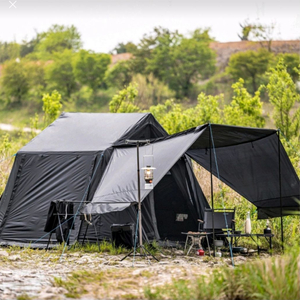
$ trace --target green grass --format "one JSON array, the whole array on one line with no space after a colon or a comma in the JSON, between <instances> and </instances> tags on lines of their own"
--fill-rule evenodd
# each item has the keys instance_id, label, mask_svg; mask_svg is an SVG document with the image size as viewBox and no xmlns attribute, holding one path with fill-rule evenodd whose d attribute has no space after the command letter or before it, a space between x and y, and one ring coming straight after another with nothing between
<instances>
[{"instance_id":1,"label":"green grass","mask_svg":"<svg viewBox=\"0 0 300 300\"><path fill-rule=\"evenodd\" d=\"M194 280L175 280L170 284L152 289L150 286L144 288L144 297L147 299L198 299L207 300L211 299L220 300L259 299L282 300L282 299L291 300L300 299L300 247L296 246L283 256L279 256L263 260L258 260L240 265L234 268L225 267L215 270L210 277L206 276L199 277Z\"/></svg>"}]
</instances>

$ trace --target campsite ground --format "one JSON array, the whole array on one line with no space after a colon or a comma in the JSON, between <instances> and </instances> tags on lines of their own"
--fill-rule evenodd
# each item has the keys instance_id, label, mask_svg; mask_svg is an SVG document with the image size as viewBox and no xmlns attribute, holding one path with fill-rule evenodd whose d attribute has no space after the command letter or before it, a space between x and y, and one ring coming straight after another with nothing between
<instances>
[{"instance_id":1,"label":"campsite ground","mask_svg":"<svg viewBox=\"0 0 300 300\"><path fill-rule=\"evenodd\" d=\"M120 261L124 254L112 255L101 253L68 252L61 257L61 252L52 250L47 252L40 250L0 248L0 299L66 299L70 297L80 299L140 299L147 298L147 289L165 285L175 279L184 279L193 280L196 276L209 275L212 270L223 265L231 266L231 261L229 257L213 258L208 256L200 257L195 255L187 256L180 250L164 250L164 254L158 253L159 262L151 261L150 265L146 258L136 259L133 265L133 257ZM237 255L234 259L235 264L241 264L249 259L254 260L255 256L242 257ZM263 255L259 258L267 257Z\"/></svg>"}]
</instances>

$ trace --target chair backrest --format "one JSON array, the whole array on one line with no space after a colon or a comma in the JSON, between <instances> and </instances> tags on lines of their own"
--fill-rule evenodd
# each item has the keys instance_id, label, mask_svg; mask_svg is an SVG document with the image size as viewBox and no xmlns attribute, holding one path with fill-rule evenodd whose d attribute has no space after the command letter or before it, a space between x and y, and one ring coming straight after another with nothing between
<instances>
[{"instance_id":1,"label":"chair backrest","mask_svg":"<svg viewBox=\"0 0 300 300\"><path fill-rule=\"evenodd\" d=\"M234 228L235 208L233 209L214 209L214 228L218 230L219 229L226 229L228 225L228 229L233 230L234 230ZM212 222L212 218L213 210L211 209L205 209L204 213L204 217L203 230L209 230L213 229Z\"/></svg>"}]
</instances>

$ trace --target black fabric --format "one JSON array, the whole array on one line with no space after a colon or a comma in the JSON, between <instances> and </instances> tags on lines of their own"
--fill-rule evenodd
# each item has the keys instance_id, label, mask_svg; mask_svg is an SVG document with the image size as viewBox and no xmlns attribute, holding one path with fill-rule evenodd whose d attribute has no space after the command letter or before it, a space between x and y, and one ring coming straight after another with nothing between
<instances>
[{"instance_id":1,"label":"black fabric","mask_svg":"<svg viewBox=\"0 0 300 300\"><path fill-rule=\"evenodd\" d=\"M232 146L239 145L262 139L274 134L276 134L276 130L269 129L253 128L223 125L216 124L212 124L209 126L208 124L204 131L199 139L192 145L190 149L203 149L210 148L211 144L210 140L211 138L210 127L212 132L214 142L214 146L215 148Z\"/></svg>"},{"instance_id":2,"label":"black fabric","mask_svg":"<svg viewBox=\"0 0 300 300\"><path fill-rule=\"evenodd\" d=\"M44 229L45 232L49 232L56 228L59 224L58 218L60 218L60 224L64 223L67 220L66 224L69 229L73 229L75 228L73 220L74 212L73 204L74 203L63 200L53 200L55 201L51 201L50 206L48 211L46 223Z\"/></svg>"},{"instance_id":3,"label":"black fabric","mask_svg":"<svg viewBox=\"0 0 300 300\"><path fill-rule=\"evenodd\" d=\"M58 119L56 120L19 151L24 152L34 152L38 151L43 152L47 151L56 152L56 151L61 152L87 151L94 152L104 150L112 146L117 140L122 139L123 134L129 137L128 133L138 123L141 125L145 123L140 120L148 121L144 117L150 114L146 113L120 113L116 114L112 113L62 113Z\"/></svg>"},{"instance_id":4,"label":"black fabric","mask_svg":"<svg viewBox=\"0 0 300 300\"><path fill-rule=\"evenodd\" d=\"M165 130L157 121L151 114L145 114L145 116L138 121L135 125L130 128L125 132L121 138L114 143L114 146L118 146L125 145L127 139L136 140L140 139L141 140L149 139L151 140L163 137L167 137L169 135L168 134Z\"/></svg>"},{"instance_id":5,"label":"black fabric","mask_svg":"<svg viewBox=\"0 0 300 300\"><path fill-rule=\"evenodd\" d=\"M111 238L112 242L115 246L116 247L124 247L129 249L133 247L134 247L134 224L112 224L111 227Z\"/></svg>"},{"instance_id":6,"label":"black fabric","mask_svg":"<svg viewBox=\"0 0 300 300\"><path fill-rule=\"evenodd\" d=\"M51 201L58 199L66 199L71 202L74 202L74 211L76 211L81 200L84 199L85 193L89 183L89 179L96 154L84 153L46 153L42 154L22 154L17 177L14 188L2 202L6 201L7 208L0 227L0 234L1 240L31 243L45 235L44 230L48 212ZM46 236L39 241L42 243L47 243L48 237ZM70 237L74 240L75 229Z\"/></svg>"},{"instance_id":7,"label":"black fabric","mask_svg":"<svg viewBox=\"0 0 300 300\"><path fill-rule=\"evenodd\" d=\"M208 149L195 149L187 151L188 155L207 170L210 171L210 152L212 156L212 173L218 177L217 166L219 173L220 179L237 192L258 207L258 211L265 208L264 213L258 214L258 218L276 217L280 216L279 212L276 208L280 207L279 159L278 152L278 138L276 133L255 141L233 146L215 148L215 152ZM299 205L295 199L300 199L300 186L299 179L282 145L280 144L281 182L282 203L283 209L287 212L292 207L298 211ZM215 132L213 131L214 140L216 140ZM274 208L273 212L271 208Z\"/></svg>"},{"instance_id":8,"label":"black fabric","mask_svg":"<svg viewBox=\"0 0 300 300\"><path fill-rule=\"evenodd\" d=\"M184 159L181 159L163 178L155 188L154 191L155 211L157 220L157 226L162 240L166 239L174 241L182 241L186 238L180 232L197 231L198 227L197 217L198 219L202 214L192 202L190 198L191 196L183 186L186 184L189 178L185 176L185 172L179 171L185 164ZM205 198L203 199L194 199L194 201L203 202L204 206L209 207L209 206ZM185 215L187 216L181 219L179 215ZM182 186L178 185L178 181L183 184Z\"/></svg>"}]
</instances>

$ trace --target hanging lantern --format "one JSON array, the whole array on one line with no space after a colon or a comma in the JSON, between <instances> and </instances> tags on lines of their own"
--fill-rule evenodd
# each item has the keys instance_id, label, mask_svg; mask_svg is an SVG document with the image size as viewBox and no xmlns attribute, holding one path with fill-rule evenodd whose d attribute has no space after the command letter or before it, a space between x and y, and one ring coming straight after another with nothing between
<instances>
[{"instance_id":1,"label":"hanging lantern","mask_svg":"<svg viewBox=\"0 0 300 300\"><path fill-rule=\"evenodd\" d=\"M146 165L148 166L142 168L144 171L145 188L146 189L153 189L153 170L157 168L155 168L149 165Z\"/></svg>"},{"instance_id":2,"label":"hanging lantern","mask_svg":"<svg viewBox=\"0 0 300 300\"><path fill-rule=\"evenodd\" d=\"M145 189L153 189L153 186L154 170L157 168L153 167L154 163L153 146L150 146L147 152L149 153L144 155L143 156L143 167L140 169L144 170Z\"/></svg>"},{"instance_id":3,"label":"hanging lantern","mask_svg":"<svg viewBox=\"0 0 300 300\"><path fill-rule=\"evenodd\" d=\"M146 166L144 169L143 167L144 171L144 176L145 182L149 184L150 182L150 185L153 181L153 169L156 169L151 167L151 166Z\"/></svg>"}]
</instances>

